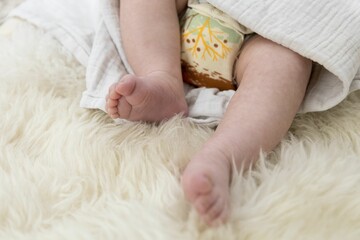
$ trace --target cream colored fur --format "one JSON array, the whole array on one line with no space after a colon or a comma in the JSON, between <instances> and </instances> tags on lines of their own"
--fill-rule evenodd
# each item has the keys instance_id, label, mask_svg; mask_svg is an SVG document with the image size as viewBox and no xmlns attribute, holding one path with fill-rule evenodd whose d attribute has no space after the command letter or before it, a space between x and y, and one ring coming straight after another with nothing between
<instances>
[{"instance_id":1,"label":"cream colored fur","mask_svg":"<svg viewBox=\"0 0 360 240\"><path fill-rule=\"evenodd\" d=\"M16 6L25 0L0 0L0 24L2 24L5 18L9 11L10 11Z\"/></svg>"},{"instance_id":2,"label":"cream colored fur","mask_svg":"<svg viewBox=\"0 0 360 240\"><path fill-rule=\"evenodd\" d=\"M212 129L195 126L186 120L178 117L156 126L139 123L129 123L117 126L102 111L92 111L79 108L80 96L85 87L85 69L63 50L59 44L47 35L27 24L23 24L8 36L0 36L0 239L169 239L287 239L360 239L360 93L355 93L339 106L326 112L298 115L290 131L281 144L273 153L262 157L254 169L243 174L235 174L231 188L231 215L227 224L215 229L203 226L196 213L185 200L180 185L181 171L194 153L212 133Z\"/></svg>"}]
</instances>

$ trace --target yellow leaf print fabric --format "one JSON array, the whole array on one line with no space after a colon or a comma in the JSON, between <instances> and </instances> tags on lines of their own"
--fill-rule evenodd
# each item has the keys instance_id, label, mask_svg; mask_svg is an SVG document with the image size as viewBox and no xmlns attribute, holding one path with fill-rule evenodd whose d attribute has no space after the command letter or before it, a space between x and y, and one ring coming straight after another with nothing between
<instances>
[{"instance_id":1,"label":"yellow leaf print fabric","mask_svg":"<svg viewBox=\"0 0 360 240\"><path fill-rule=\"evenodd\" d=\"M190 3L189 7L180 22L182 34L182 49L181 53L182 67L184 81L196 86L201 87L217 88L221 90L225 90L234 89L233 78L233 73L234 63L244 39L245 34L252 33L249 29L245 28L228 16L208 3Z\"/></svg>"}]
</instances>

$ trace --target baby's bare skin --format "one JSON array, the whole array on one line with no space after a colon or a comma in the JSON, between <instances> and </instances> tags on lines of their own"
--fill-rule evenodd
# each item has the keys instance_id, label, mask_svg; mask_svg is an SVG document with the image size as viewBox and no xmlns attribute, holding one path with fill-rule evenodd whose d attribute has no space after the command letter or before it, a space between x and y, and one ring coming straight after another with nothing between
<instances>
[{"instance_id":1,"label":"baby's bare skin","mask_svg":"<svg viewBox=\"0 0 360 240\"><path fill-rule=\"evenodd\" d=\"M225 221L229 213L229 186L231 178L232 166L245 169L256 160L261 149L265 151L270 151L276 147L289 128L304 96L307 84L309 80L312 64L310 60L304 58L288 49L261 37L257 36L245 44L237 64L239 87L232 99L222 120L214 134L191 160L184 172L182 180L184 190L187 197L197 210L204 221L211 225L216 225Z\"/></svg>"},{"instance_id":2,"label":"baby's bare skin","mask_svg":"<svg viewBox=\"0 0 360 240\"><path fill-rule=\"evenodd\" d=\"M177 14L177 8L175 0L167 1L149 0L145 1L141 0L120 0L120 21L122 38L123 44L127 59L135 73L134 75L127 75L116 84L111 87L108 94L106 107L109 114L112 118L120 117L128 120L159 121L173 117L176 114L187 115L187 105L185 100L181 69L180 56L180 39L179 22ZM186 5L186 1L182 1L178 7L183 9Z\"/></svg>"},{"instance_id":3,"label":"baby's bare skin","mask_svg":"<svg viewBox=\"0 0 360 240\"><path fill-rule=\"evenodd\" d=\"M230 214L229 195L229 189L233 162L235 167L248 166L256 160L260 150L271 151L280 141L289 128L298 109L303 99L311 70L311 61L304 58L288 49L256 35L245 43L236 66L237 78L239 86L228 107L224 117L213 135L190 161L182 176L182 184L186 198L195 208L203 220L210 225L216 225L226 221ZM129 61L138 76L129 75L110 88L107 100L107 109L110 116L114 118L120 117L131 120L158 121L168 118L177 113L186 113L187 107L184 102L180 64L180 49L178 29L173 27L178 27L176 9L180 12L186 4L185 0L171 1L143 0L121 0L121 7L121 20L124 45ZM154 31L145 31L144 22L151 26L161 23L166 23ZM132 30L140 28L144 32L140 35ZM139 14L126 15L135 9ZM147 16L149 12L157 12L156 16ZM162 41L160 45L156 43L160 34Z\"/></svg>"},{"instance_id":4,"label":"baby's bare skin","mask_svg":"<svg viewBox=\"0 0 360 240\"><path fill-rule=\"evenodd\" d=\"M184 95L183 87L176 78L165 72L159 72L161 71L151 73L143 77L137 77L134 75L127 75L118 83L112 86L109 91L106 108L109 115L113 118L120 118L135 121L146 121L155 122L170 118L178 114L187 115L187 106Z\"/></svg>"}]
</instances>

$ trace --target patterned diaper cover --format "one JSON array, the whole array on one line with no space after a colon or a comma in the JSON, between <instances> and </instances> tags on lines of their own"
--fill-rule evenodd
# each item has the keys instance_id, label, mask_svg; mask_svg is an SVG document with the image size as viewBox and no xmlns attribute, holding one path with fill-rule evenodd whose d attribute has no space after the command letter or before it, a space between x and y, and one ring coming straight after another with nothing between
<instances>
[{"instance_id":1,"label":"patterned diaper cover","mask_svg":"<svg viewBox=\"0 0 360 240\"><path fill-rule=\"evenodd\" d=\"M180 22L181 28L181 41L182 45L181 54L182 69L184 81L198 87L216 88L223 90L235 89L235 85L233 80L234 64L238 56L239 51L244 40L245 34L253 33L249 29L243 26L224 13L208 3L199 3L199 0L189 0L188 8Z\"/></svg>"}]
</instances>

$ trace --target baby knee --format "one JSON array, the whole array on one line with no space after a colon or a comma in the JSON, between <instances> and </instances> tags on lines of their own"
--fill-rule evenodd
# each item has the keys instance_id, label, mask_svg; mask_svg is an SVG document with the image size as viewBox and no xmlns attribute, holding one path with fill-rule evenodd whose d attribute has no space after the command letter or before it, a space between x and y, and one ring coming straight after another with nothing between
<instances>
[{"instance_id":1,"label":"baby knee","mask_svg":"<svg viewBox=\"0 0 360 240\"><path fill-rule=\"evenodd\" d=\"M271 68L286 69L290 69L294 71L298 74L307 73L311 72L312 65L312 61L293 51L292 50L272 41L257 35L257 36L252 37L249 41L244 44L238 59L236 66L237 75L242 76L245 71L250 67L254 65L260 66L263 68L269 67Z\"/></svg>"}]
</instances>

